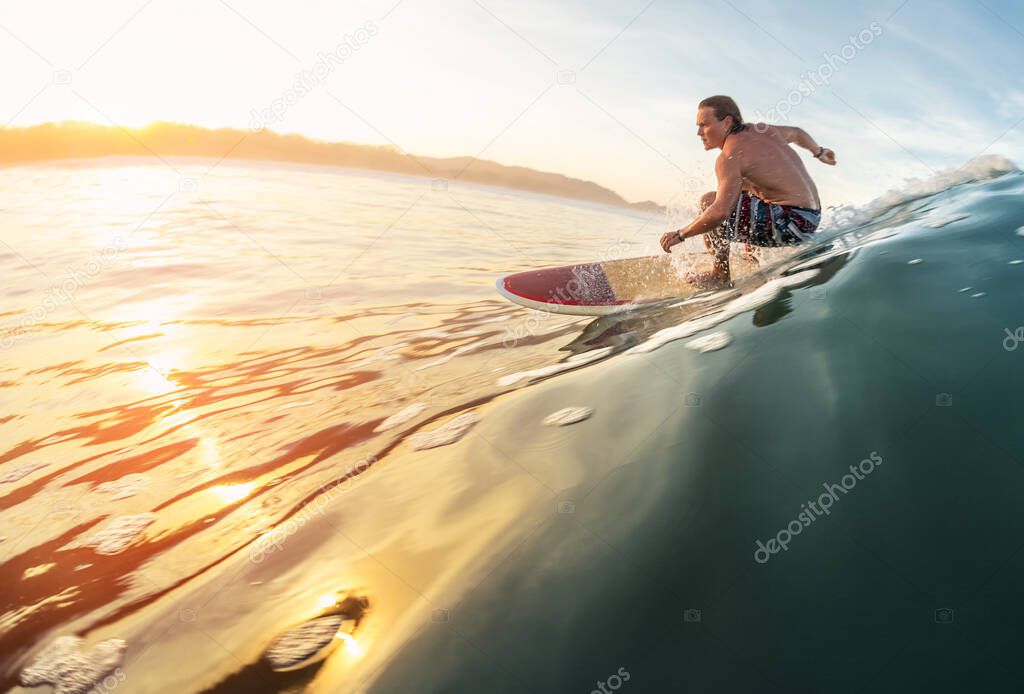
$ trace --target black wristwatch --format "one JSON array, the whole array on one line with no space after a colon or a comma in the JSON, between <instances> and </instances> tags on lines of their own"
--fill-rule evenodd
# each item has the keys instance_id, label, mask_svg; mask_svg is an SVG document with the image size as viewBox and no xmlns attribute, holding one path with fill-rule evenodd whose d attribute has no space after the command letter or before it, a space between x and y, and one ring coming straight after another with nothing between
<instances>
[{"instance_id":1,"label":"black wristwatch","mask_svg":"<svg viewBox=\"0 0 1024 694\"><path fill-rule=\"evenodd\" d=\"M824 153L825 149L822 145L819 149L818 153L814 155L814 158L820 158L823 153Z\"/></svg>"}]
</instances>

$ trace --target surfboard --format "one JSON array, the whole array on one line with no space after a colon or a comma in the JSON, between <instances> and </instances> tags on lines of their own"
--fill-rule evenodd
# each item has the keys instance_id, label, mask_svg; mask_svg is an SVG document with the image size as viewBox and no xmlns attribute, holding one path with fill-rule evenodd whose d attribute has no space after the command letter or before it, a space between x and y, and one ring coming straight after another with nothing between
<instances>
[{"instance_id":1,"label":"surfboard","mask_svg":"<svg viewBox=\"0 0 1024 694\"><path fill-rule=\"evenodd\" d=\"M600 316L655 304L669 300L686 298L701 291L684 278L685 271L709 271L713 262L709 254L689 254L689 258L665 254L659 255L561 266L515 273L499 278L496 283L497 291L508 300L519 305L551 313L587 316ZM734 255L731 261L733 279L750 274L757 266L756 261L741 258Z\"/></svg>"}]
</instances>

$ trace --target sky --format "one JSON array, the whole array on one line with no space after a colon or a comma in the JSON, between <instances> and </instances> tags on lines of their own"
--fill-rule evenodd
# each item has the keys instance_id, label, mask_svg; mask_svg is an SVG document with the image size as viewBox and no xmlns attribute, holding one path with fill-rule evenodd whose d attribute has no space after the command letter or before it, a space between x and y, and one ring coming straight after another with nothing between
<instances>
[{"instance_id":1,"label":"sky","mask_svg":"<svg viewBox=\"0 0 1024 694\"><path fill-rule=\"evenodd\" d=\"M705 152L695 134L696 103L714 93L734 96L747 119L799 126L837 153L838 167L827 167L805 156L825 206L865 202L911 178L923 178L981 154L1000 154L1024 163L1024 3L1007 0L868 0L862 3L642 0L540 2L532 0L386 0L378 2L227 0L105 0L101 3L17 0L0 5L0 57L6 69L0 100L0 122L12 128L68 119L135 127L160 120L245 129L254 124L324 140L388 145L426 156L472 156L594 180L633 201L686 202L714 186L714 152Z\"/></svg>"}]
</instances>

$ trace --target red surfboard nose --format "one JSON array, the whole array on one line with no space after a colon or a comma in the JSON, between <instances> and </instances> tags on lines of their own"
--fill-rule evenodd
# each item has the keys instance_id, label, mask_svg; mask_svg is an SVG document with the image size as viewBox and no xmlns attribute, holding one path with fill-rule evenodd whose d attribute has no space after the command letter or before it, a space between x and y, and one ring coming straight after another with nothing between
<instances>
[{"instance_id":1,"label":"red surfboard nose","mask_svg":"<svg viewBox=\"0 0 1024 694\"><path fill-rule=\"evenodd\" d=\"M524 298L540 302L567 305L603 305L624 303L617 299L600 264L590 263L579 265L565 266L525 272L510 275L504 278L503 285L506 291Z\"/></svg>"}]
</instances>

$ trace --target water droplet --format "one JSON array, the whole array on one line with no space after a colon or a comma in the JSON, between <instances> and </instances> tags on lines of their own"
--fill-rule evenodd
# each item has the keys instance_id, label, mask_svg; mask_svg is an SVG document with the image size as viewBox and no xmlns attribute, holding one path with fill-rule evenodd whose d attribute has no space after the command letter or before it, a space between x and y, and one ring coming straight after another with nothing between
<instances>
[{"instance_id":1,"label":"water droplet","mask_svg":"<svg viewBox=\"0 0 1024 694\"><path fill-rule=\"evenodd\" d=\"M543 420L543 424L549 426L564 426L576 423L584 420L590 417L593 413L593 409L588 407L568 407L557 411L549 415Z\"/></svg>"},{"instance_id":2,"label":"water droplet","mask_svg":"<svg viewBox=\"0 0 1024 694\"><path fill-rule=\"evenodd\" d=\"M134 496L145 489L148 485L149 480L144 474L138 473L130 473L116 480L109 481L101 484L97 487L97 491L103 493L111 495L111 500L118 500Z\"/></svg>"},{"instance_id":3,"label":"water droplet","mask_svg":"<svg viewBox=\"0 0 1024 694\"><path fill-rule=\"evenodd\" d=\"M468 411L454 418L445 424L432 430L419 432L410 437L410 443L414 450L423 450L451 444L461 439L479 420L479 415L473 411Z\"/></svg>"},{"instance_id":4,"label":"water droplet","mask_svg":"<svg viewBox=\"0 0 1024 694\"><path fill-rule=\"evenodd\" d=\"M959 290L958 289L959 293L962 293L968 291L972 289L972 287L968 286L966 287L964 287Z\"/></svg>"},{"instance_id":5,"label":"water droplet","mask_svg":"<svg viewBox=\"0 0 1024 694\"><path fill-rule=\"evenodd\" d=\"M985 296L985 292L978 292L971 295L971 298L977 298Z\"/></svg>"},{"instance_id":6,"label":"water droplet","mask_svg":"<svg viewBox=\"0 0 1024 694\"><path fill-rule=\"evenodd\" d=\"M288 630L274 641L263 655L273 671L286 671L298 669L304 665L313 662L316 657L326 652L329 647L335 646L335 639L345 619L344 615L331 615L315 619Z\"/></svg>"},{"instance_id":7,"label":"water droplet","mask_svg":"<svg viewBox=\"0 0 1024 694\"><path fill-rule=\"evenodd\" d=\"M686 347L697 351L704 352L716 351L725 347L731 343L731 336L728 332L722 331L717 331L690 341L685 344Z\"/></svg>"},{"instance_id":8,"label":"water droplet","mask_svg":"<svg viewBox=\"0 0 1024 694\"><path fill-rule=\"evenodd\" d=\"M47 466L50 463L41 461L30 461L19 464L10 470L0 478L0 484L15 482L20 480L37 470Z\"/></svg>"},{"instance_id":9,"label":"water droplet","mask_svg":"<svg viewBox=\"0 0 1024 694\"><path fill-rule=\"evenodd\" d=\"M106 555L111 555L119 553L127 547L151 524L157 519L156 515L152 513L143 513L141 514L120 516L112 520L102 529L95 533L84 542L85 546L93 546L97 554Z\"/></svg>"},{"instance_id":10,"label":"water droplet","mask_svg":"<svg viewBox=\"0 0 1024 694\"><path fill-rule=\"evenodd\" d=\"M422 403L415 403L392 415L379 424L374 430L374 432L382 432L402 424L416 417L426 408L426 404Z\"/></svg>"},{"instance_id":11,"label":"water droplet","mask_svg":"<svg viewBox=\"0 0 1024 694\"><path fill-rule=\"evenodd\" d=\"M919 264L923 262L923 259L919 258L915 258L907 262L908 265L914 265Z\"/></svg>"},{"instance_id":12,"label":"water droplet","mask_svg":"<svg viewBox=\"0 0 1024 694\"><path fill-rule=\"evenodd\" d=\"M77 636L65 635L57 638L43 649L21 673L21 682L24 686L33 687L45 684L53 684L55 692L80 692L91 691L99 685L105 676L122 663L126 645L125 640L114 638L103 641L89 648L84 640Z\"/></svg>"},{"instance_id":13,"label":"water droplet","mask_svg":"<svg viewBox=\"0 0 1024 694\"><path fill-rule=\"evenodd\" d=\"M1024 263L1024 260L1020 259L1016 259L1009 262L1010 265L1016 265Z\"/></svg>"}]
</instances>

